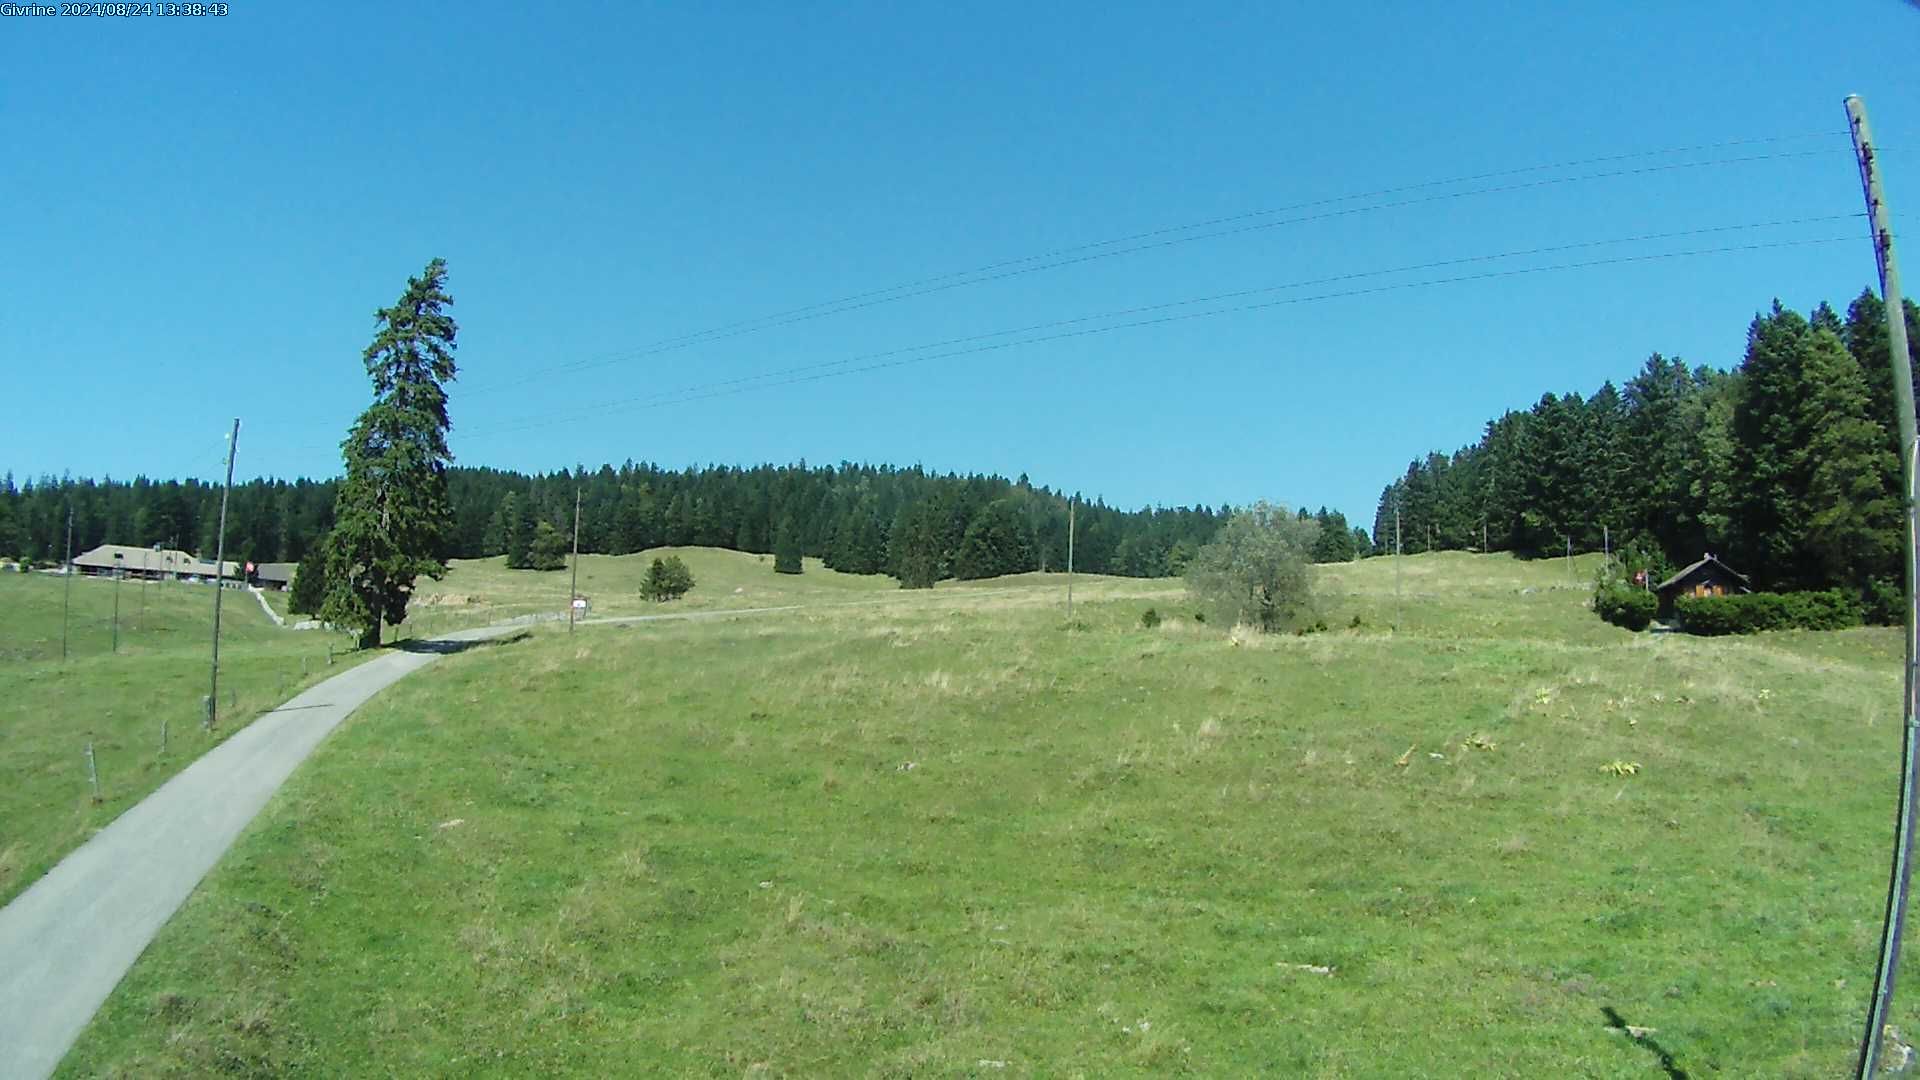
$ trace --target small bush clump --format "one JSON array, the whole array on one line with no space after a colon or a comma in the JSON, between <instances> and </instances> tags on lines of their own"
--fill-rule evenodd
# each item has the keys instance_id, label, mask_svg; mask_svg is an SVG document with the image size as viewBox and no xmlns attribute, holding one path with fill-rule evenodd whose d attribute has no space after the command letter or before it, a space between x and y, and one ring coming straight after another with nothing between
<instances>
[{"instance_id":1,"label":"small bush clump","mask_svg":"<svg viewBox=\"0 0 1920 1080\"><path fill-rule=\"evenodd\" d=\"M1157 627L1161 621L1161 617L1155 608L1150 607L1143 612L1140 619L1140 625L1147 630Z\"/></svg>"},{"instance_id":2,"label":"small bush clump","mask_svg":"<svg viewBox=\"0 0 1920 1080\"><path fill-rule=\"evenodd\" d=\"M1900 584L1890 579L1878 578L1868 582L1863 594L1863 618L1872 625L1900 625L1904 623L1906 606L1904 590Z\"/></svg>"},{"instance_id":3,"label":"small bush clump","mask_svg":"<svg viewBox=\"0 0 1920 1080\"><path fill-rule=\"evenodd\" d=\"M1859 625L1862 620L1861 605L1844 590L1834 589L1820 592L1776 593L1754 593L1715 597L1678 597L1676 610L1685 629L1690 633L1712 636L1791 629L1832 630Z\"/></svg>"},{"instance_id":4,"label":"small bush clump","mask_svg":"<svg viewBox=\"0 0 1920 1080\"><path fill-rule=\"evenodd\" d=\"M1659 600L1649 592L1618 583L1609 583L1597 588L1594 599L1594 610L1605 621L1632 631L1643 631L1651 622L1657 612Z\"/></svg>"},{"instance_id":5,"label":"small bush clump","mask_svg":"<svg viewBox=\"0 0 1920 1080\"><path fill-rule=\"evenodd\" d=\"M663 602L679 598L692 588L695 582L690 570L678 556L668 556L663 558L655 557L643 578L640 589L642 596L647 599Z\"/></svg>"}]
</instances>

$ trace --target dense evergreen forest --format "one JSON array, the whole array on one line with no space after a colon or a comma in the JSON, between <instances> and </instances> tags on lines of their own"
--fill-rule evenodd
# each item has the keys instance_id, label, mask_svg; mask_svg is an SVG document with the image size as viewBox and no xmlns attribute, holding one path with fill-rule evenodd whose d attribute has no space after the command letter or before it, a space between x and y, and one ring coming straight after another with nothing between
<instances>
[{"instance_id":1,"label":"dense evergreen forest","mask_svg":"<svg viewBox=\"0 0 1920 1080\"><path fill-rule=\"evenodd\" d=\"M581 550L619 555L664 545L703 545L770 554L782 536L796 538L801 551L847 573L890 573L912 584L1066 567L1069 498L1028 481L851 464L670 469L630 463L535 476L487 468L453 468L448 475L454 522L448 559L507 554L514 565L535 565L530 551L544 524L571 538L576 489L581 495ZM76 552L104 542L177 546L212 556L219 509L219 486L192 481L39 479L17 487L10 473L0 484L0 552L47 564L62 558L67 507L72 505ZM1230 508L1118 510L1096 500L1075 510L1075 569L1147 578L1177 573L1216 530ZM228 557L254 561L302 561L330 526L338 481L256 480L235 486L229 508ZM1321 557L1329 561L1350 559L1367 547L1367 539L1336 512L1322 511Z\"/></svg>"},{"instance_id":2,"label":"dense evergreen forest","mask_svg":"<svg viewBox=\"0 0 1920 1080\"><path fill-rule=\"evenodd\" d=\"M1693 366L1655 353L1622 388L1608 382L1591 396L1547 394L1527 412L1511 411L1487 424L1480 440L1449 455L1435 452L1415 461L1381 495L1374 523L1375 553L1392 552L1397 506L1404 551L1487 548L1533 554L1599 550L1609 534L1614 548L1633 546L1656 571L1690 562L1709 550L1754 579L1756 588L1787 590L1844 587L1870 597L1899 581L1902 550L1898 437L1883 304L1870 290L1851 303L1844 320L1824 302L1807 318L1776 303L1750 323L1744 360L1732 372ZM1920 346L1920 306L1905 307L1911 342Z\"/></svg>"}]
</instances>

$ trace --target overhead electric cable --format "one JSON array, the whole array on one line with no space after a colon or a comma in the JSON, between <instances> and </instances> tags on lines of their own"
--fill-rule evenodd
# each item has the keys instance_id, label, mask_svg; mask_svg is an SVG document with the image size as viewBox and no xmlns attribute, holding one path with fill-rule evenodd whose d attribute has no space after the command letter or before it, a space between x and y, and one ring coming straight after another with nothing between
<instances>
[{"instance_id":1,"label":"overhead electric cable","mask_svg":"<svg viewBox=\"0 0 1920 1080\"><path fill-rule=\"evenodd\" d=\"M693 388L684 396L662 400L645 395L603 403L584 410L467 432L468 437L504 434L563 423L571 423L615 412L665 407L734 394L1018 347L1022 346L1284 306L1409 289L1617 265L1855 241L1858 237L1826 237L1646 254L1495 271L1279 299L1197 312L1179 313L1004 342L974 345L958 349L890 359L832 370L791 369L797 374L748 386L735 385L739 380ZM1456 262L1488 261L1506 255L1473 256ZM1392 270L1345 276L1349 279L1405 271ZM1245 291L1197 301L1204 302L1267 290ZM1179 306L1192 301L1151 307ZM1060 325L1082 320L1064 320Z\"/></svg>"},{"instance_id":2,"label":"overhead electric cable","mask_svg":"<svg viewBox=\"0 0 1920 1080\"><path fill-rule=\"evenodd\" d=\"M1327 211L1184 236L1170 235L1337 204L1491 179L1658 156L1825 137L1845 138L1846 132L1778 136L1615 155L1410 184L1209 219L1072 246L947 273L721 325L593 359L567 361L497 383L466 390L467 397L529 384L551 375L589 370L802 322L1036 272L1221 237L1441 201L1507 193L1564 184L1666 172L1816 156L1839 150L1804 150L1658 165L1542 179Z\"/></svg>"},{"instance_id":3,"label":"overhead electric cable","mask_svg":"<svg viewBox=\"0 0 1920 1080\"><path fill-rule=\"evenodd\" d=\"M1312 287L1359 279L1622 244L1863 218L1863 212L1847 212L1810 217L1728 225L1579 242L1455 258L1374 270L1349 273L1127 308L997 330L761 373L656 392L636 400L652 400L852 364L904 354L1111 318L1118 318L1177 307L1216 302L1296 288Z\"/></svg>"}]
</instances>

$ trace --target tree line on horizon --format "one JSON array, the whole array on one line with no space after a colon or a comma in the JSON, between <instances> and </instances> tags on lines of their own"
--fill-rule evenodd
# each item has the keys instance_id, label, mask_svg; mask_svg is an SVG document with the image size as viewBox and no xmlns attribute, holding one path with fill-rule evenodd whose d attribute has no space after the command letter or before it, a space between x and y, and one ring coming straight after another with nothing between
<instances>
[{"instance_id":1,"label":"tree line on horizon","mask_svg":"<svg viewBox=\"0 0 1920 1080\"><path fill-rule=\"evenodd\" d=\"M570 551L575 491L579 491L581 551L620 555L669 546L706 546L775 555L784 528L800 551L846 573L883 573L919 580L1065 569L1069 496L1027 480L862 464L671 468L629 461L622 465L534 474L484 467L452 467L446 472L451 522L442 557L465 559L505 555L513 567L553 565L542 557L541 536L556 534ZM67 507L73 505L75 553L107 542L213 551L219 511L219 484L185 481L44 478L21 485L0 476L0 552L48 565L63 558ZM1149 577L1176 576L1231 512L1231 507L1117 509L1097 499L1074 504L1074 567L1084 572ZM228 509L228 557L253 562L300 562L313 555L332 524L340 481L257 479L234 485ZM1347 561L1370 548L1366 533L1350 527L1341 513L1324 509L1307 515L1322 524L1319 561Z\"/></svg>"},{"instance_id":2,"label":"tree line on horizon","mask_svg":"<svg viewBox=\"0 0 1920 1080\"><path fill-rule=\"evenodd\" d=\"M928 588L944 578L975 579L1066 568L1136 577L1179 576L1233 515L1232 507L1152 508L1129 512L1006 478L865 465L663 468L631 463L532 476L498 469L452 467L448 387L457 377L457 334L444 259L433 258L392 305L374 311L375 335L361 357L374 394L341 443L344 473L338 480L246 482L226 501L225 554L240 562L297 562L292 609L357 632L363 648L380 645L382 625L400 626L419 577L442 578L449 559L504 555L509 568L552 571L565 565L567 548L621 556L663 546L704 546L775 555L775 572L802 573L806 554L843 573L892 575L906 588ZM0 482L0 552L39 565L103 543L216 549L224 518L216 487L198 482L46 479L17 487L10 471ZM1367 542L1339 513L1297 514L1316 560L1350 561Z\"/></svg>"},{"instance_id":3,"label":"tree line on horizon","mask_svg":"<svg viewBox=\"0 0 1920 1080\"><path fill-rule=\"evenodd\" d=\"M1490 549L1538 556L1624 547L1656 574L1713 553L1754 580L1756 588L1786 591L1844 588L1874 603L1900 587L1904 527L1893 376L1882 301L1867 289L1840 315L1824 301L1807 318L1776 303L1750 322L1743 359L1732 371L1696 366L1655 353L1622 387L1608 381L1592 395L1546 393L1532 408L1491 419L1477 442L1449 454L1434 452L1415 460L1380 495L1373 527L1375 555L1393 552L1397 508L1403 551ZM1914 357L1920 356L1920 307L1908 301L1905 312Z\"/></svg>"}]
</instances>

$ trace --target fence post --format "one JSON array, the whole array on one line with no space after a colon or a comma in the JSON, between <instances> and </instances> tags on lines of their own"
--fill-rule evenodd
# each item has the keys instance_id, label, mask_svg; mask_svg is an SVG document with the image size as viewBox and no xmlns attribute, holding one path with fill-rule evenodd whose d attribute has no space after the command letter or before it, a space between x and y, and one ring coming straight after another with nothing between
<instances>
[{"instance_id":1,"label":"fence post","mask_svg":"<svg viewBox=\"0 0 1920 1080\"><path fill-rule=\"evenodd\" d=\"M100 791L93 740L89 737L86 744L85 753L89 780L92 792L92 800L96 805L102 801Z\"/></svg>"}]
</instances>

